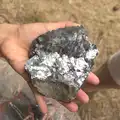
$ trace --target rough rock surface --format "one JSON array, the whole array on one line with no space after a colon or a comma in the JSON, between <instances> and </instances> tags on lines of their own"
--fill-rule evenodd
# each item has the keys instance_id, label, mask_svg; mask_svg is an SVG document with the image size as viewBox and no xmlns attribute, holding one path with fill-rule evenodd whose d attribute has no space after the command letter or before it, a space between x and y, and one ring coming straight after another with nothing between
<instances>
[{"instance_id":1,"label":"rough rock surface","mask_svg":"<svg viewBox=\"0 0 120 120\"><path fill-rule=\"evenodd\" d=\"M93 69L94 70L99 67L115 52L120 49L120 11L119 7L120 3L120 0L100 0L96 2L96 0L41 0L0 0L0 23L6 22L11 23L23 23L40 22L65 21L70 20L76 23L84 24L86 28L90 31L90 37L92 38L92 42L96 44L99 49L100 52L98 58L96 59L96 63ZM94 94L89 103L85 105L80 106L79 109L79 114L78 114L82 119L83 120L116 120L120 120L120 112L119 114L120 106L120 90L111 89L111 90L106 89L106 90L94 92L91 94ZM1 61L0 62L0 69L4 72L0 72L0 78L1 80L8 79L8 82L10 77L12 83L12 80L20 80L20 78L16 77L11 77L8 75L3 75L2 73L7 71L2 68ZM72 115L75 114L70 112L66 110L65 110L64 113L65 113L67 117ZM73 120L73 117L68 117L70 118L66 120ZM8 73L9 73L13 74L11 69ZM113 11L113 8L119 8L117 9ZM8 93L7 92L6 96L10 94ZM63 111L63 109L62 109L58 111ZM74 120L78 120L75 118L74 116Z\"/></svg>"},{"instance_id":2,"label":"rough rock surface","mask_svg":"<svg viewBox=\"0 0 120 120\"><path fill-rule=\"evenodd\" d=\"M25 66L26 71L28 72L31 78L32 83L37 89L40 93L48 97L51 97L57 100L64 101L68 102L69 101L75 98L77 92L81 87L92 68L94 64L94 60L98 53L98 51L95 45L89 42L87 32L84 28L83 26L73 26L75 27L70 27L62 28L48 32L43 35L41 35L33 41L30 51L30 58L27 62Z\"/></svg>"}]
</instances>

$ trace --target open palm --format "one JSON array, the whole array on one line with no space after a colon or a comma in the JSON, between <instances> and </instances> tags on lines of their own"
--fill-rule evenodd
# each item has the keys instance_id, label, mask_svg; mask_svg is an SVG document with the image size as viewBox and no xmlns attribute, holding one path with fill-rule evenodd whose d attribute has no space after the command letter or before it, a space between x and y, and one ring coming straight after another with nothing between
<instances>
[{"instance_id":1,"label":"open palm","mask_svg":"<svg viewBox=\"0 0 120 120\"><path fill-rule=\"evenodd\" d=\"M7 60L12 67L17 72L29 83L29 79L26 72L25 73L24 66L25 64L28 59L28 52L32 41L41 34L42 34L48 31L54 30L58 28L63 28L69 26L76 25L76 24L69 22L60 22L56 23L36 23L20 25L4 25L3 32L5 31L6 32L6 36L1 43L1 53ZM36 100L38 103L40 107L42 112L45 113L47 112L47 106L44 100L45 99L44 97L39 95L31 86L30 84L29 84L32 89L32 90L34 93ZM87 95L84 91L80 89L77 94L76 97L76 99L83 103L87 103L89 101L89 97ZM63 103L59 102L71 111L73 112L77 111L78 107L76 103L74 101L70 103ZM86 81L91 84L96 85L99 83L99 79L92 73L90 73ZM7 29L7 33L6 31Z\"/></svg>"}]
</instances>

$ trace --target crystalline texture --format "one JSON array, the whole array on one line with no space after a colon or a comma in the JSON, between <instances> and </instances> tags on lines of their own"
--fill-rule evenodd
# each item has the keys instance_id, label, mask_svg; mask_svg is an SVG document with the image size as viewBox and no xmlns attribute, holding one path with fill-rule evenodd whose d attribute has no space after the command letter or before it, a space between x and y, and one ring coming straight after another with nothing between
<instances>
[{"instance_id":1,"label":"crystalline texture","mask_svg":"<svg viewBox=\"0 0 120 120\"><path fill-rule=\"evenodd\" d=\"M83 26L74 26L76 27L71 27L61 28L56 30L50 31L40 36L34 40L31 46L30 51L30 58L27 62L25 66L26 71L28 72L31 78L31 83L32 81L33 86L37 88L38 92L48 97L51 97L57 100L64 101L68 102L75 98L77 92L81 87L92 68L94 64L94 60L98 53L98 51L95 45L89 42L88 39L87 33Z\"/></svg>"}]
</instances>

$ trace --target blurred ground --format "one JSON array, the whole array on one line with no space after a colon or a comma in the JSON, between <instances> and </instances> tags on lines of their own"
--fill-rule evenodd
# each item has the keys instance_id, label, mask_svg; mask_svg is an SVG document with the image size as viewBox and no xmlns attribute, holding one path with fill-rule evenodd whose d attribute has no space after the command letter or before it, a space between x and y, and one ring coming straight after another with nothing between
<instances>
[{"instance_id":1,"label":"blurred ground","mask_svg":"<svg viewBox=\"0 0 120 120\"><path fill-rule=\"evenodd\" d=\"M38 22L59 21L69 20L82 24L87 28L89 32L89 36L90 36L93 43L97 44L98 47L100 51L99 58L98 56L94 70L94 71L108 59L110 55L111 55L118 50L119 50L120 46L120 0L67 0L0 0L0 23L5 23L3 22L12 23L23 23ZM93 97L88 104L84 105L81 106L78 113L80 116L82 120L115 120L120 120L120 90L110 89L112 90L106 90L95 92L93 95ZM0 79L2 79L1 75Z\"/></svg>"}]
</instances>

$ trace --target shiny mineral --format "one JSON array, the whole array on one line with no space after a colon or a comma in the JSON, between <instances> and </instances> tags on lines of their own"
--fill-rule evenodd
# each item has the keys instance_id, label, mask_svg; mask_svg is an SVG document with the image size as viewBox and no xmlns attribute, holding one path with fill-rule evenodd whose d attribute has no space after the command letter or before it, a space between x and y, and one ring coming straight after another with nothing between
<instances>
[{"instance_id":1,"label":"shiny mineral","mask_svg":"<svg viewBox=\"0 0 120 120\"><path fill-rule=\"evenodd\" d=\"M87 32L83 26L76 26L72 27L60 28L56 30L50 31L42 35L41 35L34 40L31 46L29 56L29 60L26 62L25 67L26 70L30 76L32 84L37 89L40 94L53 98L57 100L68 102L74 99L76 95L76 94L83 84L88 75L91 71L94 64L94 60L98 54L98 50L96 46L89 41Z\"/></svg>"}]
</instances>

